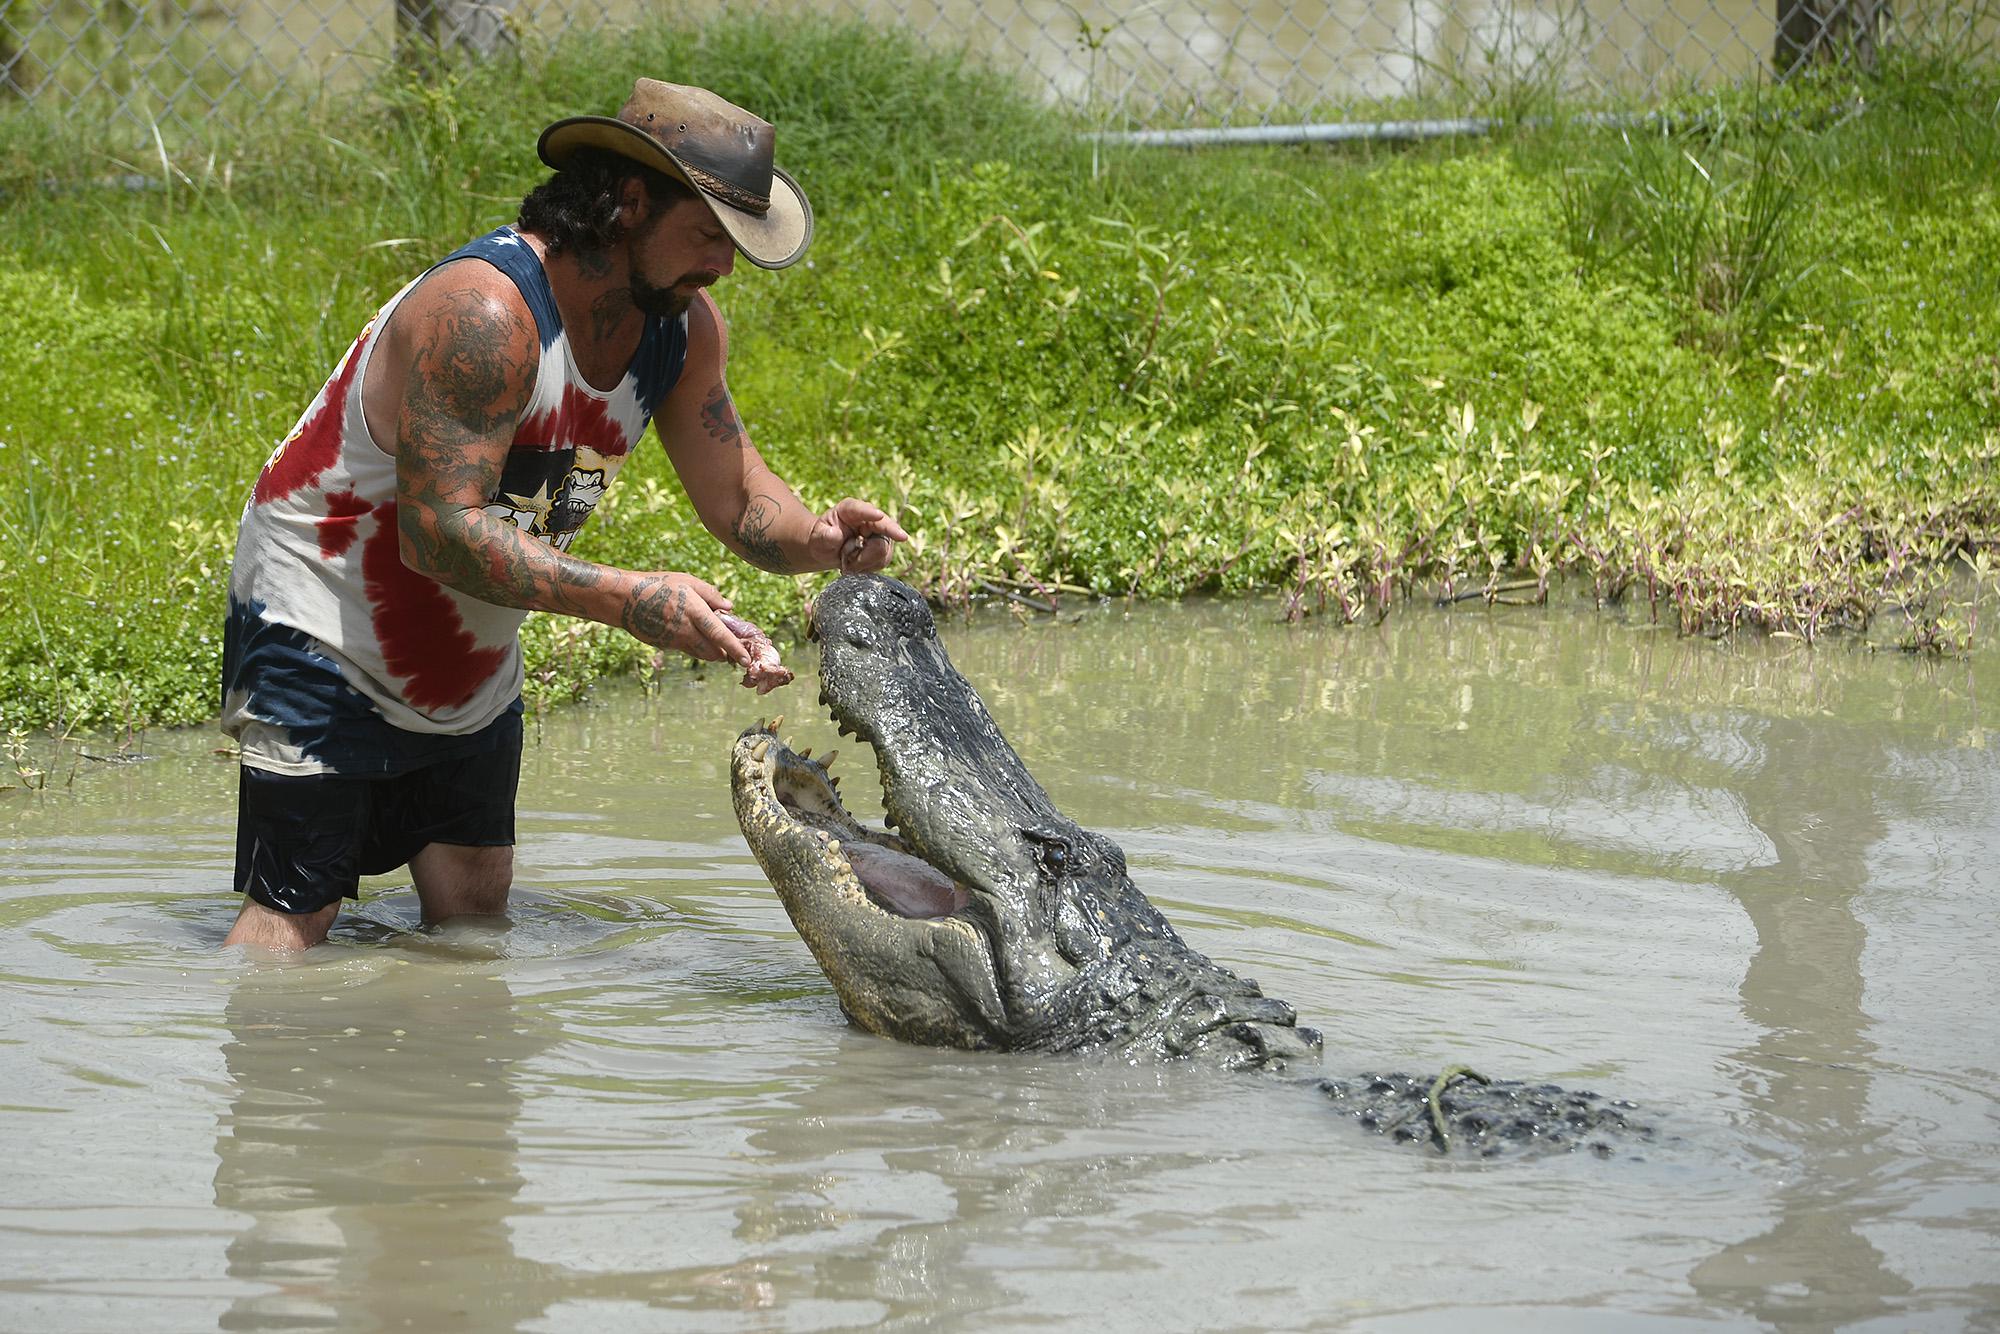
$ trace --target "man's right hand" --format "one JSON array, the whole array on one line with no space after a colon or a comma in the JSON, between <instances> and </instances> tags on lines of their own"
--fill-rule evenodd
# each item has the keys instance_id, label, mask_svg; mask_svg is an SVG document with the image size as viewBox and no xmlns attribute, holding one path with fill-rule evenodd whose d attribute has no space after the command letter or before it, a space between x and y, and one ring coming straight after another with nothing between
<instances>
[{"instance_id":1,"label":"man's right hand","mask_svg":"<svg viewBox=\"0 0 2000 1334\"><path fill-rule=\"evenodd\" d=\"M704 661L728 661L746 669L751 666L751 651L717 613L728 611L732 604L707 582L682 572L634 573L632 586L624 605L620 625L642 641L659 648L670 649Z\"/></svg>"},{"instance_id":2,"label":"man's right hand","mask_svg":"<svg viewBox=\"0 0 2000 1334\"><path fill-rule=\"evenodd\" d=\"M752 623L725 613L720 617L743 644L751 658L741 683L761 695L788 684L794 679L794 675L783 663L774 643L766 632Z\"/></svg>"}]
</instances>

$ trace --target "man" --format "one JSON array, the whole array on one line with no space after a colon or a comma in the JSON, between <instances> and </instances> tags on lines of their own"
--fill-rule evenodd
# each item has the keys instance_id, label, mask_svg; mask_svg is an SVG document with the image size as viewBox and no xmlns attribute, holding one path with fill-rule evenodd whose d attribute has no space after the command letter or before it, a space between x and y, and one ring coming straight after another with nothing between
<instances>
[{"instance_id":1,"label":"man","mask_svg":"<svg viewBox=\"0 0 2000 1334\"><path fill-rule=\"evenodd\" d=\"M566 549L651 419L703 525L737 555L769 571L880 570L905 532L877 506L851 497L815 516L750 446L726 386L727 328L705 288L732 272L736 252L771 270L795 263L811 240L812 214L802 191L773 164L773 127L708 91L641 79L617 118L575 116L548 127L537 150L555 174L524 200L518 221L466 245L389 299L259 475L238 536L225 650L223 727L242 746L236 886L246 900L226 941L292 951L320 943L361 876L409 865L426 922L504 911L511 882L521 728L519 624L534 609L616 624L648 644L746 668L746 686L788 681L756 628L724 618L729 602L691 573L623 570L574 558Z\"/></svg>"}]
</instances>

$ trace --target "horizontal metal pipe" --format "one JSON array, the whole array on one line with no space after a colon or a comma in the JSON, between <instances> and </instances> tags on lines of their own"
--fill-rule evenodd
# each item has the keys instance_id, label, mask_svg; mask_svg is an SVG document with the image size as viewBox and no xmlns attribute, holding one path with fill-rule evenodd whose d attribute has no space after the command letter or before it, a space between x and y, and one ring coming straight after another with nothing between
<instances>
[{"instance_id":1,"label":"horizontal metal pipe","mask_svg":"<svg viewBox=\"0 0 2000 1334\"><path fill-rule=\"evenodd\" d=\"M1112 132L1089 132L1080 136L1087 141L1130 146L1175 146L1188 147L1239 144L1293 144L1317 142L1402 141L1490 134L1504 123L1497 118L1440 119ZM1674 120L1661 113L1585 112L1565 118L1575 124L1622 130L1641 128L1669 130L1696 128L1706 122L1699 113ZM1858 101L1836 107L1841 122L1863 112L1866 105ZM1752 121L1798 120L1797 113L1761 113L1749 117ZM1523 128L1537 128L1556 123L1558 118L1542 116L1515 122Z\"/></svg>"},{"instance_id":2,"label":"horizontal metal pipe","mask_svg":"<svg viewBox=\"0 0 2000 1334\"><path fill-rule=\"evenodd\" d=\"M1413 140L1487 134L1500 123L1491 118L1460 118L1456 119L1341 123L1089 133L1083 137L1102 143L1135 146L1204 146L1230 144L1285 144L1379 140Z\"/></svg>"}]
</instances>

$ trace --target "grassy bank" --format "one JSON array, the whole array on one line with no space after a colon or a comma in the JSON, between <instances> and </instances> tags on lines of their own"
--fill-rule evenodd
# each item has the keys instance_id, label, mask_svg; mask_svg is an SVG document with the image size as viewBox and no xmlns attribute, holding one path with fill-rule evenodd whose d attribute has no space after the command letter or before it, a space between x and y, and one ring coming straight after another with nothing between
<instances>
[{"instance_id":1,"label":"grassy bank","mask_svg":"<svg viewBox=\"0 0 2000 1334\"><path fill-rule=\"evenodd\" d=\"M0 111L0 725L193 721L213 714L222 604L235 520L253 474L378 302L440 252L504 219L541 174L531 146L555 114L612 107L639 72L704 82L770 116L822 219L810 267L733 277L720 293L735 330L732 386L758 444L813 504L862 493L898 508L917 539L899 573L949 601L1007 590L1035 599L1280 587L1301 614L1374 617L1412 596L1536 598L1558 580L1643 604L1689 633L1853 631L1909 647L1954 650L1995 588L1991 551L2000 533L2000 137L1994 72L1930 57L1873 78L1688 99L1622 131L1546 117L1514 134L1410 150L1088 151L1061 121L980 72L858 27L738 24L564 48L303 113L202 151L107 154L87 122ZM662 458L648 449L578 543L579 555L710 574L754 617L794 620L803 588L727 561L690 515ZM531 690L557 698L647 656L621 633L531 620Z\"/></svg>"}]
</instances>

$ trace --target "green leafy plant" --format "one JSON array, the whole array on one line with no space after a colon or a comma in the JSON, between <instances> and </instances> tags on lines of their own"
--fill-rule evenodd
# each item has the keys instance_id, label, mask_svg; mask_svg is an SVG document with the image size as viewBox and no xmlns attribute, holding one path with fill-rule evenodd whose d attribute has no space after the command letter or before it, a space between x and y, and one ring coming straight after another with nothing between
<instances>
[{"instance_id":1,"label":"green leafy plant","mask_svg":"<svg viewBox=\"0 0 2000 1334\"><path fill-rule=\"evenodd\" d=\"M1514 603L1578 596L1631 608L1687 634L1855 635L1928 653L1962 653L1981 631L2000 519L2000 397L1990 333L2000 323L1999 82L1985 69L1886 59L1855 115L1856 84L1830 75L1670 102L1646 128L1550 115L1496 140L1386 149L1092 155L1068 120L974 65L858 24L733 20L532 49L419 86L390 71L364 95L198 149L147 133L112 150L20 107L0 107L0 205L12 244L0 262L0 701L12 726L129 727L213 716L229 544L252 477L378 303L466 235L507 219L540 173L531 144L554 111L604 108L635 75L697 63L714 87L774 118L821 219L809 260L779 276L741 272L719 291L732 325L731 385L759 448L816 508L853 493L882 499L916 536L895 569L944 603L999 597L1026 611L1080 597L1279 591L1293 614L1367 621L1414 599ZM575 550L596 560L712 574L745 613L783 629L812 586L730 562L702 529L656 450L634 457ZM553 708L606 676L677 670L618 632L531 617L526 643L532 702ZM142 176L145 188L99 188L110 174Z\"/></svg>"}]
</instances>

